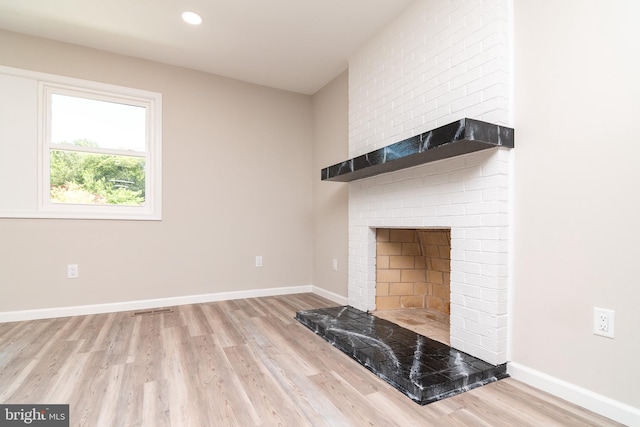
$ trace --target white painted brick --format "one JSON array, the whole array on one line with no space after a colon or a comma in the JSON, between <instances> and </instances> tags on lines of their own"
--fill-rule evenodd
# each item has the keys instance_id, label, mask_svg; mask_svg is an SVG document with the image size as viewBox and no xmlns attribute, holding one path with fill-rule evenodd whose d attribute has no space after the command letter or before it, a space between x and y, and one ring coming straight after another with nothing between
<instances>
[{"instance_id":1,"label":"white painted brick","mask_svg":"<svg viewBox=\"0 0 640 427\"><path fill-rule=\"evenodd\" d=\"M438 115L437 123L438 121L438 126L440 126L457 121L460 117L459 113L452 114L451 110L451 106L448 104L437 109L436 112Z\"/></svg>"},{"instance_id":2,"label":"white painted brick","mask_svg":"<svg viewBox=\"0 0 640 427\"><path fill-rule=\"evenodd\" d=\"M499 175L493 175L491 176L481 177L473 179L467 180L465 183L465 191L480 190L488 189L490 188L494 188L499 185L498 180Z\"/></svg>"},{"instance_id":3,"label":"white painted brick","mask_svg":"<svg viewBox=\"0 0 640 427\"><path fill-rule=\"evenodd\" d=\"M480 325L481 331L480 335L487 338L491 339L495 341L506 340L507 336L507 328L496 328L484 325ZM469 327L466 323L463 327Z\"/></svg>"},{"instance_id":4,"label":"white painted brick","mask_svg":"<svg viewBox=\"0 0 640 427\"><path fill-rule=\"evenodd\" d=\"M451 338L450 339L450 344L453 348L468 352L469 354L473 354L472 353L466 350L464 341L460 339L456 336L452 334ZM483 359L484 360L488 361L489 360Z\"/></svg>"},{"instance_id":5,"label":"white painted brick","mask_svg":"<svg viewBox=\"0 0 640 427\"><path fill-rule=\"evenodd\" d=\"M476 93L474 94L468 94L466 97L455 100L450 103L450 108L452 113L456 113L475 106L483 107L482 101L483 101L481 93Z\"/></svg>"},{"instance_id":6,"label":"white painted brick","mask_svg":"<svg viewBox=\"0 0 640 427\"><path fill-rule=\"evenodd\" d=\"M483 344L482 343L482 337L475 333L470 332L470 331L453 326L451 326L451 333L454 334L462 340L468 343L479 345Z\"/></svg>"},{"instance_id":7,"label":"white painted brick","mask_svg":"<svg viewBox=\"0 0 640 427\"><path fill-rule=\"evenodd\" d=\"M455 316L451 315L453 316L450 316L450 325L451 325L462 328L464 327L464 323L465 321L463 318Z\"/></svg>"},{"instance_id":8,"label":"white painted brick","mask_svg":"<svg viewBox=\"0 0 640 427\"><path fill-rule=\"evenodd\" d=\"M464 262L464 250L463 250L452 244L451 247L450 255L450 259L451 263L462 262ZM462 266L460 265L456 265L456 269L458 268L462 268Z\"/></svg>"},{"instance_id":9,"label":"white painted brick","mask_svg":"<svg viewBox=\"0 0 640 427\"><path fill-rule=\"evenodd\" d=\"M427 103L435 101L437 106L441 106L443 104L438 99L443 96L448 95L450 91L449 82L445 83L438 83L434 88L427 91L423 94L424 98Z\"/></svg>"},{"instance_id":10,"label":"white painted brick","mask_svg":"<svg viewBox=\"0 0 640 427\"><path fill-rule=\"evenodd\" d=\"M505 264L506 258L505 260L506 253L500 253L480 251L465 251L465 261L470 262L478 263L482 264L495 265Z\"/></svg>"},{"instance_id":11,"label":"white painted brick","mask_svg":"<svg viewBox=\"0 0 640 427\"><path fill-rule=\"evenodd\" d=\"M453 182L460 183L468 180L482 177L482 170L478 167L474 167L470 168L463 165L461 165L459 170L450 169L450 171L445 174L448 178L448 182ZM465 191L465 189L462 185L457 191Z\"/></svg>"},{"instance_id":12,"label":"white painted brick","mask_svg":"<svg viewBox=\"0 0 640 427\"><path fill-rule=\"evenodd\" d=\"M509 223L507 214L497 213L493 214L486 214L482 215L482 224L486 226L491 226L495 227L508 226Z\"/></svg>"},{"instance_id":13,"label":"white painted brick","mask_svg":"<svg viewBox=\"0 0 640 427\"><path fill-rule=\"evenodd\" d=\"M504 9L507 5L498 0L489 1L485 0L488 6L482 17L484 23L490 23L497 20L505 20L505 13Z\"/></svg>"},{"instance_id":14,"label":"white painted brick","mask_svg":"<svg viewBox=\"0 0 640 427\"><path fill-rule=\"evenodd\" d=\"M502 364L507 362L506 353L506 343L504 343L504 351L493 352L484 348L478 349L476 353L470 353L474 350L470 349L467 352L470 354L477 354L476 358L477 357L485 361L494 365Z\"/></svg>"},{"instance_id":15,"label":"white painted brick","mask_svg":"<svg viewBox=\"0 0 640 427\"><path fill-rule=\"evenodd\" d=\"M465 215L463 216L451 217L451 222L452 226L459 227L478 227L483 225L482 220L482 215Z\"/></svg>"},{"instance_id":16,"label":"white painted brick","mask_svg":"<svg viewBox=\"0 0 640 427\"><path fill-rule=\"evenodd\" d=\"M502 340L494 339L496 338L490 338L482 335L481 339L481 343L482 347L490 351L495 352L499 351L500 348L503 343Z\"/></svg>"},{"instance_id":17,"label":"white painted brick","mask_svg":"<svg viewBox=\"0 0 640 427\"><path fill-rule=\"evenodd\" d=\"M483 199L483 193L479 190L474 191L466 191L450 194L450 200L452 204L468 204L477 202L481 202Z\"/></svg>"},{"instance_id":18,"label":"white painted brick","mask_svg":"<svg viewBox=\"0 0 640 427\"><path fill-rule=\"evenodd\" d=\"M495 49L495 55L488 55L490 56L496 56L485 62L481 66L483 75L488 75L494 73L501 73L508 68L507 57L503 57L497 56L499 53L503 53L504 46L494 46L491 50ZM496 83L494 86L501 86L508 90L508 86L507 82ZM508 92L504 95L508 96ZM485 53L489 53L486 50Z\"/></svg>"},{"instance_id":19,"label":"white painted brick","mask_svg":"<svg viewBox=\"0 0 640 427\"><path fill-rule=\"evenodd\" d=\"M508 73L499 70L489 73L485 73L483 69L483 76L480 78L473 81L466 85L467 93L472 93L479 92L489 87L500 84L508 84ZM493 109L491 106L487 106L487 112Z\"/></svg>"},{"instance_id":20,"label":"white painted brick","mask_svg":"<svg viewBox=\"0 0 640 427\"><path fill-rule=\"evenodd\" d=\"M490 176L500 174L502 162L498 161L490 161L492 162L487 162L482 165L481 170L482 176Z\"/></svg>"},{"instance_id":21,"label":"white painted brick","mask_svg":"<svg viewBox=\"0 0 640 427\"><path fill-rule=\"evenodd\" d=\"M497 338L498 333L492 329L495 329L482 324L468 320L464 320L463 328L468 331L472 332L479 335L484 338L484 337L493 338Z\"/></svg>"},{"instance_id":22,"label":"white painted brick","mask_svg":"<svg viewBox=\"0 0 640 427\"><path fill-rule=\"evenodd\" d=\"M499 302L489 301L471 297L465 296L465 307L476 310L479 312L499 314L501 313L501 306Z\"/></svg>"},{"instance_id":23,"label":"white painted brick","mask_svg":"<svg viewBox=\"0 0 640 427\"><path fill-rule=\"evenodd\" d=\"M465 273L464 282L469 285L474 286L481 288L485 288L498 289L499 287L498 278L495 278L479 274Z\"/></svg>"},{"instance_id":24,"label":"white painted brick","mask_svg":"<svg viewBox=\"0 0 640 427\"><path fill-rule=\"evenodd\" d=\"M451 304L451 313L457 316L477 322L479 322L481 318L481 313L476 310L470 309L458 304Z\"/></svg>"},{"instance_id":25,"label":"white painted brick","mask_svg":"<svg viewBox=\"0 0 640 427\"><path fill-rule=\"evenodd\" d=\"M503 265L501 265L499 266L498 277L503 278L507 278L509 274L509 265L507 264Z\"/></svg>"},{"instance_id":26,"label":"white painted brick","mask_svg":"<svg viewBox=\"0 0 640 427\"><path fill-rule=\"evenodd\" d=\"M450 194L435 194L433 195L426 196L422 198L423 206L441 206L450 205L451 203Z\"/></svg>"},{"instance_id":27,"label":"white painted brick","mask_svg":"<svg viewBox=\"0 0 640 427\"><path fill-rule=\"evenodd\" d=\"M463 295L456 293L454 294L452 294L450 298L450 302L453 304L457 304L462 305L464 304L464 295ZM459 326L463 327L463 323Z\"/></svg>"},{"instance_id":28,"label":"white painted brick","mask_svg":"<svg viewBox=\"0 0 640 427\"><path fill-rule=\"evenodd\" d=\"M452 270L450 274L450 280L452 284L455 282L460 283L464 282L464 278L465 276L464 272L452 268Z\"/></svg>"},{"instance_id":29,"label":"white painted brick","mask_svg":"<svg viewBox=\"0 0 640 427\"><path fill-rule=\"evenodd\" d=\"M454 99L459 99L464 97L465 93L464 88L461 87L453 88L452 83L458 78L466 73L466 65L463 63L459 63L455 66L449 62L446 67L437 77L438 85L448 88L450 92L442 96L448 96L445 100L438 98L439 105L443 105L443 103L447 103ZM463 49L461 46L461 52Z\"/></svg>"},{"instance_id":30,"label":"white painted brick","mask_svg":"<svg viewBox=\"0 0 640 427\"><path fill-rule=\"evenodd\" d=\"M500 270L502 266L498 265L494 265L482 264L481 266L481 270L479 274L483 275L484 276L491 277L495 278L500 277Z\"/></svg>"},{"instance_id":31,"label":"white painted brick","mask_svg":"<svg viewBox=\"0 0 640 427\"><path fill-rule=\"evenodd\" d=\"M508 250L508 241L504 240L486 240L482 242L482 251L487 252L497 252L506 253Z\"/></svg>"},{"instance_id":32,"label":"white painted brick","mask_svg":"<svg viewBox=\"0 0 640 427\"><path fill-rule=\"evenodd\" d=\"M459 205L461 204L455 205L451 204L451 205L442 206L437 209L438 215L439 216L461 216L465 215L465 209L464 205Z\"/></svg>"},{"instance_id":33,"label":"white painted brick","mask_svg":"<svg viewBox=\"0 0 640 427\"><path fill-rule=\"evenodd\" d=\"M506 328L507 324L507 317L503 315L499 315L487 313L482 313L481 316L481 320L480 320L483 325L486 325L497 329L502 328Z\"/></svg>"},{"instance_id":34,"label":"white painted brick","mask_svg":"<svg viewBox=\"0 0 640 427\"><path fill-rule=\"evenodd\" d=\"M437 162L433 164L429 164L417 167L412 170L414 172L418 172L418 176L424 176L424 186L432 186L439 185L450 181L449 180L447 174L443 174L438 168L438 164Z\"/></svg>"},{"instance_id":35,"label":"white painted brick","mask_svg":"<svg viewBox=\"0 0 640 427\"><path fill-rule=\"evenodd\" d=\"M508 296L506 290L499 290L482 288L481 292L481 296L483 300L492 301L496 301L502 303L507 302Z\"/></svg>"},{"instance_id":36,"label":"white painted brick","mask_svg":"<svg viewBox=\"0 0 640 427\"><path fill-rule=\"evenodd\" d=\"M465 283L455 282L452 281L451 285L452 291L452 295L454 294L458 296L462 297L462 301L460 305L466 306L465 301L465 297L474 297L478 299L482 297L482 288L477 286L473 286Z\"/></svg>"},{"instance_id":37,"label":"white painted brick","mask_svg":"<svg viewBox=\"0 0 640 427\"><path fill-rule=\"evenodd\" d=\"M494 161L500 161L499 154L498 155L499 149L490 149L468 154L463 156L462 157L466 167L480 167L486 163Z\"/></svg>"},{"instance_id":38,"label":"white painted brick","mask_svg":"<svg viewBox=\"0 0 640 427\"><path fill-rule=\"evenodd\" d=\"M481 275L482 271L482 264L471 262L457 262L451 261L452 265L452 268L455 267L457 271L474 275ZM463 280L467 280L465 275Z\"/></svg>"},{"instance_id":39,"label":"white painted brick","mask_svg":"<svg viewBox=\"0 0 640 427\"><path fill-rule=\"evenodd\" d=\"M414 217L414 214L413 209L409 208L405 208L401 209L394 209L392 210L392 214L393 218L409 218Z\"/></svg>"},{"instance_id":40,"label":"white painted brick","mask_svg":"<svg viewBox=\"0 0 640 427\"><path fill-rule=\"evenodd\" d=\"M396 218L394 219L388 219L383 222L384 227L400 227L404 225L407 225L407 222L403 223L403 222L400 218Z\"/></svg>"},{"instance_id":41,"label":"white painted brick","mask_svg":"<svg viewBox=\"0 0 640 427\"><path fill-rule=\"evenodd\" d=\"M479 120L495 123L501 125L506 125L508 118L508 111L507 100L503 100L503 104L505 104L503 107L490 111L479 116ZM500 99L502 98L494 98L486 102L490 102L494 100Z\"/></svg>"},{"instance_id":42,"label":"white painted brick","mask_svg":"<svg viewBox=\"0 0 640 427\"><path fill-rule=\"evenodd\" d=\"M481 251L483 242L481 240L466 238L468 239L454 239L452 236L452 247L455 246L455 247L465 251Z\"/></svg>"},{"instance_id":43,"label":"white painted brick","mask_svg":"<svg viewBox=\"0 0 640 427\"><path fill-rule=\"evenodd\" d=\"M353 157L457 120L465 116L506 124L509 119L509 21L507 0L455 0L451 1L426 0L413 3L393 24L363 47L349 62L349 154ZM507 216L509 157L503 150L487 150L349 184L349 301L361 308L373 308L375 301L375 237L371 227L451 227L452 345L491 363L504 363L506 353L504 317L491 311L502 312L508 275L507 260L508 221Z\"/></svg>"},{"instance_id":44,"label":"white painted brick","mask_svg":"<svg viewBox=\"0 0 640 427\"><path fill-rule=\"evenodd\" d=\"M497 212L499 212L498 207L499 207L498 202L490 201L491 202L469 203L464 205L466 209L467 214L473 215L478 214L491 214Z\"/></svg>"},{"instance_id":45,"label":"white painted brick","mask_svg":"<svg viewBox=\"0 0 640 427\"><path fill-rule=\"evenodd\" d=\"M436 217L437 215L437 207L424 207L420 208L417 208L413 210L418 218L431 217Z\"/></svg>"},{"instance_id":46,"label":"white painted brick","mask_svg":"<svg viewBox=\"0 0 640 427\"><path fill-rule=\"evenodd\" d=\"M509 193L507 188L494 187L492 188L482 189L482 199L486 201L497 200L505 201L509 199L508 198Z\"/></svg>"}]
</instances>

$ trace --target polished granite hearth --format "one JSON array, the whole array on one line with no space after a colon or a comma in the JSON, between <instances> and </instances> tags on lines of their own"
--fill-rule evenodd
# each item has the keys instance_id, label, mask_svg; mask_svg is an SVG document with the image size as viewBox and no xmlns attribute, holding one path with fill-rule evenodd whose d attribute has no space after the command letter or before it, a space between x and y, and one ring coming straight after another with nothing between
<instances>
[{"instance_id":1,"label":"polished granite hearth","mask_svg":"<svg viewBox=\"0 0 640 427\"><path fill-rule=\"evenodd\" d=\"M296 319L337 348L352 358L414 401L422 405L428 404L507 377L506 364L495 366L395 324L349 306L344 306L296 312Z\"/></svg>"}]
</instances>

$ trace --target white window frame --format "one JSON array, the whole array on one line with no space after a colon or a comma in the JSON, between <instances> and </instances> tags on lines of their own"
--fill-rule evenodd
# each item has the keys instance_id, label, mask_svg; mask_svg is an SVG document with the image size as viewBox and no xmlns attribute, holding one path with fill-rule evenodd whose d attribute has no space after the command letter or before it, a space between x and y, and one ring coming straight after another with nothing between
<instances>
[{"instance_id":1,"label":"white window frame","mask_svg":"<svg viewBox=\"0 0 640 427\"><path fill-rule=\"evenodd\" d=\"M155 192L160 180L154 172L158 169L155 160L160 157L158 144L155 143L154 132L154 100L131 95L129 91L109 92L89 89L81 87L40 82L39 87L39 93L42 98L40 115L44 131L39 138L39 190L38 195L41 211L59 214L65 217L98 218L147 219L160 219L153 217L154 200L159 197ZM51 95L62 95L123 104L141 107L146 109L146 139L144 152L134 152L109 149L74 147L69 151L139 157L145 159L145 201L141 206L52 203L50 199L50 150L66 148L51 142Z\"/></svg>"},{"instance_id":2,"label":"white window frame","mask_svg":"<svg viewBox=\"0 0 640 427\"><path fill-rule=\"evenodd\" d=\"M27 137L20 143L35 144L33 152L37 152L37 157L16 159L26 169L37 173L33 180L34 185L21 188L33 203L17 206L6 206L0 210L0 217L37 218L105 219L126 220L162 220L162 97L160 93L72 78L0 66L0 73L10 76L16 76L37 83L37 106L33 106L34 117L32 123L37 126L37 141ZM145 200L142 206L112 205L105 204L99 205L60 203L50 203L50 149L63 148L50 142L50 124L51 94L61 94L139 106L146 108L146 150L140 157L145 159ZM131 156L132 152L106 149L73 147L74 151ZM26 135L31 133L21 124L16 126L15 132Z\"/></svg>"}]
</instances>

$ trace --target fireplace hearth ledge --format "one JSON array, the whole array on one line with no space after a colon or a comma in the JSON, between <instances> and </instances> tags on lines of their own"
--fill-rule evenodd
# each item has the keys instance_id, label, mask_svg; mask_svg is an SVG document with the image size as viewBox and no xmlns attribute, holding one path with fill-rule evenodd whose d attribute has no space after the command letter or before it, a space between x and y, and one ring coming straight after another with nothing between
<instances>
[{"instance_id":1,"label":"fireplace hearth ledge","mask_svg":"<svg viewBox=\"0 0 640 427\"><path fill-rule=\"evenodd\" d=\"M365 154L322 169L320 178L327 181L350 182L431 162L483 150L499 147L514 148L514 129L469 118L462 119Z\"/></svg>"},{"instance_id":2,"label":"fireplace hearth ledge","mask_svg":"<svg viewBox=\"0 0 640 427\"><path fill-rule=\"evenodd\" d=\"M495 366L441 343L390 322L349 306L342 306L296 312L296 320L395 388L417 403L423 405L444 399L507 377L506 364Z\"/></svg>"}]
</instances>

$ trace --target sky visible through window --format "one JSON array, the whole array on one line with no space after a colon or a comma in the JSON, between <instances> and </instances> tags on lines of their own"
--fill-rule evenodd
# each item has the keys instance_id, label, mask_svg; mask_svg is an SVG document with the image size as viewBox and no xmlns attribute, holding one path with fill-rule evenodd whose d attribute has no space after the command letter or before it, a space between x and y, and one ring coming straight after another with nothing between
<instances>
[{"instance_id":1,"label":"sky visible through window","mask_svg":"<svg viewBox=\"0 0 640 427\"><path fill-rule=\"evenodd\" d=\"M98 144L100 148L108 149L129 150L144 152L146 148L146 108L137 106L57 94L52 94L51 143L58 143L66 142L71 143L78 140L90 140Z\"/></svg>"}]
</instances>

